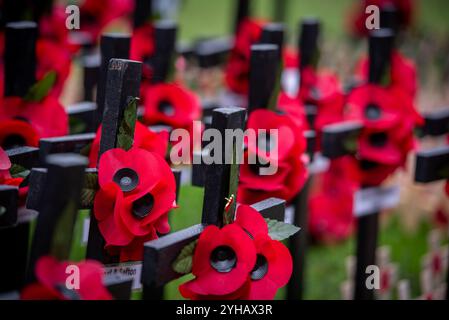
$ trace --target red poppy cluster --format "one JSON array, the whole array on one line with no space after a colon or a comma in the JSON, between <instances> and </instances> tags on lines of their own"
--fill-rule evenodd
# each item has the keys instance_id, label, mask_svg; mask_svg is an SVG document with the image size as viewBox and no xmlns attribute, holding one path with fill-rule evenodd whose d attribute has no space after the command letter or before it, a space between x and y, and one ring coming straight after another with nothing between
<instances>
[{"instance_id":1,"label":"red poppy cluster","mask_svg":"<svg viewBox=\"0 0 449 320\"><path fill-rule=\"evenodd\" d=\"M249 83L250 55L251 51L251 45L255 44L259 41L262 34L262 29L265 22L261 20L244 19L240 24L236 36L234 46L231 52L225 71L225 79L227 87L233 92L238 94L247 95L248 91Z\"/></svg>"},{"instance_id":2,"label":"red poppy cluster","mask_svg":"<svg viewBox=\"0 0 449 320\"><path fill-rule=\"evenodd\" d=\"M366 28L366 22L371 12L366 13L366 8L372 5L377 6L381 10L389 6L394 6L398 13L398 27L402 28L406 28L410 26L413 21L414 13L416 9L414 0L364 0L360 2L355 4L353 9L349 17L349 28L354 35L359 36L365 36L371 31Z\"/></svg>"},{"instance_id":3,"label":"red poppy cluster","mask_svg":"<svg viewBox=\"0 0 449 320\"><path fill-rule=\"evenodd\" d=\"M405 91L398 87L382 87L377 85L367 84L354 89L348 96L344 119L360 121L364 127L358 142L358 152L361 168L361 185L377 185L381 183L398 168L405 165L408 152L413 149L415 144L413 133L415 126L422 124L423 120L416 110L411 97Z\"/></svg>"},{"instance_id":4,"label":"red poppy cluster","mask_svg":"<svg viewBox=\"0 0 449 320\"><path fill-rule=\"evenodd\" d=\"M312 236L316 239L324 242L331 243L343 240L352 234L354 227L353 204L354 194L359 188L359 172L357 160L350 156L346 156L338 159L332 160L329 170L319 175L316 175L309 199L309 229Z\"/></svg>"},{"instance_id":5,"label":"red poppy cluster","mask_svg":"<svg viewBox=\"0 0 449 320\"><path fill-rule=\"evenodd\" d=\"M255 132L258 136L246 139L247 148L244 159L248 159L240 166L240 182L238 192L238 201L245 204L252 204L270 197L275 197L291 201L305 183L307 172L303 155L306 149L306 141L304 135L304 129L286 113L267 110L256 110L250 114L247 125L248 130ZM267 166L271 166L275 169L273 174L263 174L261 169ZM272 136L271 130L277 130L277 138ZM265 130L265 136L260 134Z\"/></svg>"},{"instance_id":6,"label":"red poppy cluster","mask_svg":"<svg viewBox=\"0 0 449 320\"><path fill-rule=\"evenodd\" d=\"M136 61L147 62L151 57L154 53L154 27L149 23L147 23L134 29L131 41L130 56L131 59ZM151 68L148 63L143 63L143 74L142 76L144 84L152 79L152 72Z\"/></svg>"},{"instance_id":7,"label":"red poppy cluster","mask_svg":"<svg viewBox=\"0 0 449 320\"><path fill-rule=\"evenodd\" d=\"M21 300L112 300L112 296L102 282L104 272L101 264L95 261L91 261L87 260L79 263L69 262L59 262L51 256L44 256L38 260L35 270L36 282L27 286L21 291ZM78 269L75 271L79 276L79 283L73 283L75 289L68 289L67 281L70 280L67 271L74 266Z\"/></svg>"},{"instance_id":8,"label":"red poppy cluster","mask_svg":"<svg viewBox=\"0 0 449 320\"><path fill-rule=\"evenodd\" d=\"M268 300L273 299L278 289L286 285L292 273L292 259L288 250L281 242L272 240L268 234L268 227L262 216L251 207L240 205L237 209L235 222L220 229L215 226L207 226L200 236L194 252L192 268L194 279L181 285L179 289L183 297L194 300Z\"/></svg>"},{"instance_id":9,"label":"red poppy cluster","mask_svg":"<svg viewBox=\"0 0 449 320\"><path fill-rule=\"evenodd\" d=\"M94 199L94 214L98 222L99 229L106 242L106 248L111 255L120 255L120 261L142 260L143 252L143 243L156 238L161 234L169 232L170 228L168 221L168 212L175 207L176 191L176 183L171 169L160 155L134 146L129 152L122 149L111 149L104 153L100 159L98 169L98 179L100 188Z\"/></svg>"},{"instance_id":10,"label":"red poppy cluster","mask_svg":"<svg viewBox=\"0 0 449 320\"><path fill-rule=\"evenodd\" d=\"M68 117L63 107L53 95L49 95L39 102L27 101L18 97L9 97L3 98L0 102L0 146L6 149L24 145L37 147L40 138L62 136L68 134Z\"/></svg>"}]
</instances>

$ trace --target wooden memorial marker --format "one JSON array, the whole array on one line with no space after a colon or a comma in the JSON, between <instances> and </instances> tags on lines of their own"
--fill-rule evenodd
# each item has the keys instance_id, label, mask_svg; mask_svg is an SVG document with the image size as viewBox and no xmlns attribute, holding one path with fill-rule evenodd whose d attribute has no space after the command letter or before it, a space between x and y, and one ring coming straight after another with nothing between
<instances>
[{"instance_id":1,"label":"wooden memorial marker","mask_svg":"<svg viewBox=\"0 0 449 320\"><path fill-rule=\"evenodd\" d=\"M109 33L107 34L103 34L100 41L101 63L99 71L96 102L97 102L96 127L100 125L104 113L107 93L106 91L108 71L110 60L114 58L117 59L129 59L129 54L131 37L127 34Z\"/></svg>"},{"instance_id":2,"label":"wooden memorial marker","mask_svg":"<svg viewBox=\"0 0 449 320\"><path fill-rule=\"evenodd\" d=\"M64 260L68 259L70 253L73 231L79 207L81 190L83 183L84 175L84 171L87 164L87 158L73 154L57 154L48 156L46 160L48 168L48 172L45 184L45 193L43 193L39 207L39 213L33 239L27 273L27 281L32 282L35 278L35 266L40 257L47 255L51 255L60 260Z\"/></svg>"},{"instance_id":3,"label":"wooden memorial marker","mask_svg":"<svg viewBox=\"0 0 449 320\"><path fill-rule=\"evenodd\" d=\"M100 143L99 160L103 153L116 147L118 131L124 115L124 111L130 100L139 96L142 67L141 62L119 59L112 59L109 63L107 78L105 102L104 114L102 124L102 134ZM87 258L98 260L102 262L109 262L104 251L104 240L98 228L96 219L92 216L90 220L89 239L87 249Z\"/></svg>"},{"instance_id":4,"label":"wooden memorial marker","mask_svg":"<svg viewBox=\"0 0 449 320\"><path fill-rule=\"evenodd\" d=\"M6 25L5 36L4 65L4 97L15 96L22 97L26 95L31 87L36 81L36 50L35 52L38 31L36 22L21 21L19 22L11 22Z\"/></svg>"},{"instance_id":5,"label":"wooden memorial marker","mask_svg":"<svg viewBox=\"0 0 449 320\"><path fill-rule=\"evenodd\" d=\"M235 23L234 21L233 30L234 34L236 34L237 33L239 28L242 21L250 16L250 4L251 0L235 0L236 6Z\"/></svg>"},{"instance_id":6,"label":"wooden memorial marker","mask_svg":"<svg viewBox=\"0 0 449 320\"><path fill-rule=\"evenodd\" d=\"M89 54L81 57L81 64L83 68L83 100L89 102L93 101L94 93L96 87L99 81L99 75L101 63L101 57L97 54Z\"/></svg>"},{"instance_id":7,"label":"wooden memorial marker","mask_svg":"<svg viewBox=\"0 0 449 320\"><path fill-rule=\"evenodd\" d=\"M171 21L160 21L154 24L155 29L154 33L155 53L150 59L150 63L152 67L152 78L151 80L153 84L166 82L172 71L176 42L177 30L178 28L176 23Z\"/></svg>"},{"instance_id":8,"label":"wooden memorial marker","mask_svg":"<svg viewBox=\"0 0 449 320\"><path fill-rule=\"evenodd\" d=\"M238 160L237 152L242 152L243 142L237 140L227 144L223 142L224 149L222 162L226 164L209 164L206 169L205 193L203 203L202 223L149 242L145 244L143 268L142 272L143 298L147 300L161 299L164 285L181 276L173 270L172 265L184 247L198 238L204 227L211 224L221 227L224 223L224 215L226 203L226 198L236 195L238 180ZM245 124L245 110L240 108L220 108L213 111L212 127L220 131L223 136L227 129L243 129ZM277 199L268 199L252 206L265 217L283 220L283 215L285 208L285 201ZM226 162L226 154L235 154L232 163ZM231 207L231 213L236 209Z\"/></svg>"},{"instance_id":9,"label":"wooden memorial marker","mask_svg":"<svg viewBox=\"0 0 449 320\"><path fill-rule=\"evenodd\" d=\"M18 207L18 189L2 185L0 193L0 205L3 209L0 224L0 251L5 262L0 265L0 292L3 293L19 289L24 284L28 254L28 250L30 227L30 221L33 217L33 213ZM5 96L17 96L22 97L27 94L31 86L35 84L36 60L36 54L35 50L37 35L37 24L33 22L21 21L6 24L5 37L4 66L5 70L4 91ZM37 162L38 148L22 147L6 150L12 164L18 165L29 170ZM19 5L18 10L24 10Z\"/></svg>"},{"instance_id":10,"label":"wooden memorial marker","mask_svg":"<svg viewBox=\"0 0 449 320\"><path fill-rule=\"evenodd\" d=\"M79 131L71 132L69 133L73 134L77 134L95 132L96 130L95 124L94 119L95 121L95 115L97 111L97 105L93 102L85 101L71 105L66 108L66 111L69 117L69 122L80 126L81 130L75 127L75 129Z\"/></svg>"},{"instance_id":11,"label":"wooden memorial marker","mask_svg":"<svg viewBox=\"0 0 449 320\"><path fill-rule=\"evenodd\" d=\"M82 134L64 136L48 138L44 138L39 141L39 153L40 161L41 165L45 165L45 160L48 155L58 153L77 153L88 157L88 148L95 138L95 133L86 133Z\"/></svg>"},{"instance_id":12,"label":"wooden memorial marker","mask_svg":"<svg viewBox=\"0 0 449 320\"><path fill-rule=\"evenodd\" d=\"M144 25L149 22L151 22L153 17L153 1L151 0L134 0L135 8L134 6L133 17L133 23L134 29L135 29Z\"/></svg>"},{"instance_id":13,"label":"wooden memorial marker","mask_svg":"<svg viewBox=\"0 0 449 320\"><path fill-rule=\"evenodd\" d=\"M431 112L425 113L423 115L425 122L424 126L420 128L420 136L429 136L436 137L445 135L449 133L449 108L446 107L439 110Z\"/></svg>"}]
</instances>

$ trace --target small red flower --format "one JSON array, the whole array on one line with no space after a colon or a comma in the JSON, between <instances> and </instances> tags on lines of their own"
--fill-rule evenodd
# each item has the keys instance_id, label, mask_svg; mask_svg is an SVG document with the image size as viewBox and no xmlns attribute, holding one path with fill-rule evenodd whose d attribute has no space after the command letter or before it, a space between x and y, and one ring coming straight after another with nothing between
<instances>
[{"instance_id":1,"label":"small red flower","mask_svg":"<svg viewBox=\"0 0 449 320\"><path fill-rule=\"evenodd\" d=\"M139 148L133 148L127 152L121 149L112 149L104 153L100 159L98 179L100 188L95 197L94 204L94 214L99 223L99 229L106 241L106 248L112 251L124 251L125 256L143 256L143 246L136 246L136 241L150 240L157 238L157 233L168 233L169 229L167 217L169 211L173 208L176 197L176 183L170 168L163 158L158 155ZM135 252L129 250L133 247L139 251Z\"/></svg>"},{"instance_id":2,"label":"small red flower","mask_svg":"<svg viewBox=\"0 0 449 320\"><path fill-rule=\"evenodd\" d=\"M233 50L231 51L225 72L225 78L227 86L230 90L239 94L248 94L248 81L251 46L259 41L262 34L262 28L265 22L256 20L246 19L240 23L240 25L236 36Z\"/></svg>"},{"instance_id":3,"label":"small red flower","mask_svg":"<svg viewBox=\"0 0 449 320\"><path fill-rule=\"evenodd\" d=\"M256 262L256 249L252 240L240 227L234 224L230 224L221 229L215 226L208 226L201 234L194 252L192 272L196 278L186 283L182 284L179 288L181 295L186 298L193 299L223 299L228 298L239 299L247 288L250 273Z\"/></svg>"},{"instance_id":4,"label":"small red flower","mask_svg":"<svg viewBox=\"0 0 449 320\"><path fill-rule=\"evenodd\" d=\"M37 282L27 286L21 291L21 299L26 300L112 300L112 296L102 283L103 275L103 269L101 264L95 261L86 261L78 263L70 262L59 262L52 257L47 256L39 259L36 265L35 273L36 273ZM79 289L68 289L66 283L68 276L66 270L69 265L76 265L79 269Z\"/></svg>"},{"instance_id":5,"label":"small red flower","mask_svg":"<svg viewBox=\"0 0 449 320\"><path fill-rule=\"evenodd\" d=\"M0 123L6 120L20 120L29 124L35 133L30 132L32 131L29 127L26 131L27 133L23 135L27 141L33 142L33 144L29 144L36 146L35 139L37 134L39 138L62 136L68 134L68 117L64 109L57 99L51 95L49 95L40 102L28 102L18 97L6 97L1 101L0 112Z\"/></svg>"},{"instance_id":6,"label":"small red flower","mask_svg":"<svg viewBox=\"0 0 449 320\"><path fill-rule=\"evenodd\" d=\"M165 83L152 86L144 93L145 108L144 121L148 124L159 124L161 123L169 125L175 128L189 128L192 124L193 121L199 119L201 115L201 109L199 99L195 94L182 86L174 83L166 84Z\"/></svg>"},{"instance_id":7,"label":"small red flower","mask_svg":"<svg viewBox=\"0 0 449 320\"><path fill-rule=\"evenodd\" d=\"M136 121L133 143L133 147L143 149L152 152L156 153L161 157L165 158L167 152L168 146L168 140L169 136L167 131L163 131L156 133L141 123ZM101 124L98 130L94 140L91 147L89 155L89 167L95 167L97 166L99 147L100 149L101 133Z\"/></svg>"},{"instance_id":8,"label":"small red flower","mask_svg":"<svg viewBox=\"0 0 449 320\"><path fill-rule=\"evenodd\" d=\"M391 58L390 78L390 82L389 86L394 86L399 88L403 90L413 98L417 97L416 96L417 89L418 84L416 67L413 61L410 60L405 57L398 51L394 51ZM360 82L367 82L368 78L369 68L369 60L367 57L363 57L359 62L356 69L356 79Z\"/></svg>"}]
</instances>

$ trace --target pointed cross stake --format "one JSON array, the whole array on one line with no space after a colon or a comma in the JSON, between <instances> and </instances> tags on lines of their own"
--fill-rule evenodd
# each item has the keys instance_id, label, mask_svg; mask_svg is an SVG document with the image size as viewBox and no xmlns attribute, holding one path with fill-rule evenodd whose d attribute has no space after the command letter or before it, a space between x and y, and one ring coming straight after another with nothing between
<instances>
[{"instance_id":1,"label":"pointed cross stake","mask_svg":"<svg viewBox=\"0 0 449 320\"><path fill-rule=\"evenodd\" d=\"M107 77L110 60L114 58L117 59L129 59L129 54L131 37L127 34L110 33L102 35L100 42L101 58L101 63L99 71L97 90L97 95L96 99L97 105L96 126L98 127L102 121L102 119L104 112L106 95Z\"/></svg>"},{"instance_id":2,"label":"pointed cross stake","mask_svg":"<svg viewBox=\"0 0 449 320\"><path fill-rule=\"evenodd\" d=\"M154 24L155 31L155 53L151 59L151 64L153 69L152 82L157 83L165 82L172 71L174 59L177 30L178 28L176 23L171 21L161 21Z\"/></svg>"},{"instance_id":3,"label":"pointed cross stake","mask_svg":"<svg viewBox=\"0 0 449 320\"><path fill-rule=\"evenodd\" d=\"M111 59L109 63L107 78L104 114L103 116L102 129L99 154L98 159L100 159L101 155L105 152L116 147L118 131L124 115L124 111L128 104L130 98L134 98L139 96L140 84L142 72L142 63L135 61L120 59ZM92 214L90 221L89 237L87 249L87 258L98 260L105 263L107 258L104 251L104 240L98 228L97 221Z\"/></svg>"},{"instance_id":4,"label":"pointed cross stake","mask_svg":"<svg viewBox=\"0 0 449 320\"><path fill-rule=\"evenodd\" d=\"M38 164L39 154L39 149L34 147L23 146L25 147L20 147L7 150L6 152L12 164L16 164L21 166L27 169L30 169L34 167Z\"/></svg>"},{"instance_id":5,"label":"pointed cross stake","mask_svg":"<svg viewBox=\"0 0 449 320\"><path fill-rule=\"evenodd\" d=\"M263 44L275 44L278 48L278 63L282 61L282 57L284 45L285 31L285 25L281 23L270 23L263 27L260 43Z\"/></svg>"},{"instance_id":6,"label":"pointed cross stake","mask_svg":"<svg viewBox=\"0 0 449 320\"><path fill-rule=\"evenodd\" d=\"M99 81L98 81L101 62L101 57L97 54L89 54L81 58L81 63L83 67L83 89L84 101L93 101L93 97L94 89L97 85Z\"/></svg>"},{"instance_id":7,"label":"pointed cross stake","mask_svg":"<svg viewBox=\"0 0 449 320\"><path fill-rule=\"evenodd\" d=\"M248 111L249 115L253 111L259 109L264 109L268 107L274 94L279 68L279 58L278 47L273 44L259 44L251 46L250 71L249 78Z\"/></svg>"},{"instance_id":8,"label":"pointed cross stake","mask_svg":"<svg viewBox=\"0 0 449 320\"><path fill-rule=\"evenodd\" d=\"M45 192L41 199L40 211L37 222L31 249L27 279L32 282L35 277L34 273L36 263L40 257L50 254L55 257L61 260L67 259L70 253L73 231L79 207L81 190L83 183L84 175L84 171L87 164L87 158L74 154L56 154L47 157L48 172L45 185Z\"/></svg>"},{"instance_id":9,"label":"pointed cross stake","mask_svg":"<svg viewBox=\"0 0 449 320\"><path fill-rule=\"evenodd\" d=\"M307 66L316 67L315 63L316 64L319 53L318 45L318 41L320 33L321 25L320 21L317 18L312 17L304 19L302 22L301 21L298 44L300 56L300 70Z\"/></svg>"},{"instance_id":10,"label":"pointed cross stake","mask_svg":"<svg viewBox=\"0 0 449 320\"><path fill-rule=\"evenodd\" d=\"M133 13L133 21L134 27L135 29L139 27L152 20L153 10L153 1L151 0L134 0L135 6Z\"/></svg>"},{"instance_id":11,"label":"pointed cross stake","mask_svg":"<svg viewBox=\"0 0 449 320\"><path fill-rule=\"evenodd\" d=\"M366 285L366 268L370 265L374 265L376 258L377 240L379 225L379 214L376 213L368 215L362 216L357 219L358 228L357 229L357 246L356 251L357 261L355 279L355 287L354 300L374 300L374 294L373 290L368 289ZM371 33L369 40L369 82L375 84L382 84L383 80L389 69L394 40L394 33L388 29L380 29Z\"/></svg>"},{"instance_id":12,"label":"pointed cross stake","mask_svg":"<svg viewBox=\"0 0 449 320\"><path fill-rule=\"evenodd\" d=\"M438 147L434 149L422 151L418 151L416 158L415 181L419 183L428 183L445 179L449 179L449 146L445 146L441 147ZM449 267L446 277L446 288L449 288ZM445 299L449 301L449 289L446 289L446 295Z\"/></svg>"},{"instance_id":13,"label":"pointed cross stake","mask_svg":"<svg viewBox=\"0 0 449 320\"><path fill-rule=\"evenodd\" d=\"M234 26L234 35L238 32L240 25L242 21L250 16L250 1L252 0L235 0L236 4L236 12Z\"/></svg>"},{"instance_id":14,"label":"pointed cross stake","mask_svg":"<svg viewBox=\"0 0 449 320\"><path fill-rule=\"evenodd\" d=\"M146 243L144 249L144 257L142 273L143 295L143 300L156 300L161 298L164 285L182 276L173 270L172 265L179 254L184 247L199 237L205 226L201 224L199 224ZM276 219L282 221L284 220L285 205L285 201L279 199L271 198L255 204L251 206L262 214L265 218Z\"/></svg>"},{"instance_id":15,"label":"pointed cross stake","mask_svg":"<svg viewBox=\"0 0 449 320\"><path fill-rule=\"evenodd\" d=\"M203 207L202 223L207 225L212 224L219 226L223 226L226 199L232 195L236 198L238 179L238 159L242 159L243 145L243 141L232 137L232 141L225 141L230 139L225 139L227 130L236 130L240 129L242 133L245 125L245 110L240 108L220 108L213 111L212 127L220 132L222 138L221 149L222 154L221 163L212 163L206 167L205 189ZM219 152L215 149L214 152Z\"/></svg>"},{"instance_id":16,"label":"pointed cross stake","mask_svg":"<svg viewBox=\"0 0 449 320\"><path fill-rule=\"evenodd\" d=\"M36 71L36 53L35 51L37 35L37 24L33 22L25 21L19 22L11 22L6 25L5 38L4 63L5 72L4 87L4 97L17 96L21 97L25 96L30 88L36 81L35 75Z\"/></svg>"}]
</instances>

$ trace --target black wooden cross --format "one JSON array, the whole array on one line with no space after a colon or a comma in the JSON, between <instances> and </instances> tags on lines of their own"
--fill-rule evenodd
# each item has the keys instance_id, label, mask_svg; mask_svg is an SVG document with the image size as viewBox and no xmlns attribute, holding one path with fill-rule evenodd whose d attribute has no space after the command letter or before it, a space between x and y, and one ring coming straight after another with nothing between
<instances>
[{"instance_id":1,"label":"black wooden cross","mask_svg":"<svg viewBox=\"0 0 449 320\"><path fill-rule=\"evenodd\" d=\"M166 82L168 77L172 71L175 52L177 32L178 28L176 23L171 21L164 20L154 23L154 38L155 52L150 61L152 68L152 83L160 83Z\"/></svg>"},{"instance_id":2,"label":"black wooden cross","mask_svg":"<svg viewBox=\"0 0 449 320\"><path fill-rule=\"evenodd\" d=\"M225 208L227 200L231 195L235 196L238 177L238 164L235 157L232 164L211 164L206 167L205 192L203 203L202 223L146 243L145 245L142 275L143 293L143 298L147 300L161 299L163 291L163 286L169 282L181 276L172 270L172 264L184 247L198 238L204 227L211 224L219 226L223 226ZM238 108L220 108L213 111L212 128L219 130L224 137L226 129L243 129L245 125L245 110ZM285 206L285 201L272 198L253 205L263 216L283 221ZM223 142L223 160L225 160L225 155L243 151L243 141L236 140L232 144ZM237 170L232 170L232 166L237 166Z\"/></svg>"},{"instance_id":3,"label":"black wooden cross","mask_svg":"<svg viewBox=\"0 0 449 320\"><path fill-rule=\"evenodd\" d=\"M233 26L233 30L234 34L236 34L242 21L250 16L250 10L251 0L235 0L236 11L235 12L235 21Z\"/></svg>"},{"instance_id":4,"label":"black wooden cross","mask_svg":"<svg viewBox=\"0 0 449 320\"><path fill-rule=\"evenodd\" d=\"M146 23L151 22L153 17L153 1L151 0L134 0L135 5L133 13L133 24L134 28L138 28Z\"/></svg>"},{"instance_id":5,"label":"black wooden cross","mask_svg":"<svg viewBox=\"0 0 449 320\"><path fill-rule=\"evenodd\" d=\"M104 114L102 124L102 134L100 144L99 159L102 154L108 150L116 147L118 130L124 115L124 110L128 104L130 98L139 97L140 82L141 80L142 64L139 62L120 59L111 59L109 64L107 76L107 84L105 85L106 93L104 104ZM87 258L98 260L104 263L108 261L104 251L104 240L98 228L97 222L94 216L91 216L89 234L89 239L87 249Z\"/></svg>"},{"instance_id":6,"label":"black wooden cross","mask_svg":"<svg viewBox=\"0 0 449 320\"><path fill-rule=\"evenodd\" d=\"M416 158L415 177L415 182L420 183L428 183L441 180L449 180L449 146L442 146L433 149L421 151L417 152ZM449 284L449 270L446 276L446 283L447 289ZM446 300L449 300L449 290L446 289Z\"/></svg>"},{"instance_id":7,"label":"black wooden cross","mask_svg":"<svg viewBox=\"0 0 449 320\"><path fill-rule=\"evenodd\" d=\"M355 278L354 299L359 300L372 300L374 297L374 292L366 287L366 268L370 265L375 265L375 254L377 247L377 240L379 224L379 214L376 212L371 214L365 215L357 218L357 243L356 254L357 260ZM347 122L326 126L323 130L322 152L324 156L333 159L349 154L355 154L357 151L357 140L363 127L359 122ZM392 31L387 29L373 31L369 38L369 83L376 84L381 84L383 78L388 69L390 63L393 46L394 35ZM363 186L363 188L371 187L373 186Z\"/></svg>"},{"instance_id":8,"label":"black wooden cross","mask_svg":"<svg viewBox=\"0 0 449 320\"><path fill-rule=\"evenodd\" d=\"M106 87L107 77L110 60L114 58L119 59L129 59L129 54L131 37L127 34L111 33L103 34L100 41L101 59L101 63L99 73L97 89L97 95L96 100L97 104L96 127L100 125L104 113L106 98Z\"/></svg>"}]
</instances>

